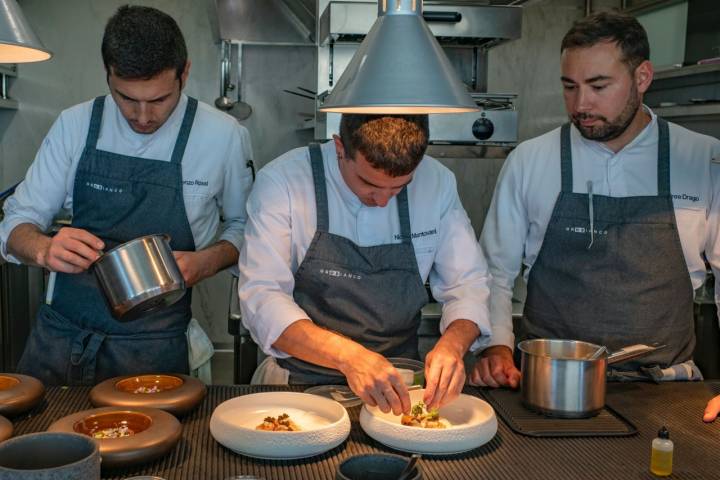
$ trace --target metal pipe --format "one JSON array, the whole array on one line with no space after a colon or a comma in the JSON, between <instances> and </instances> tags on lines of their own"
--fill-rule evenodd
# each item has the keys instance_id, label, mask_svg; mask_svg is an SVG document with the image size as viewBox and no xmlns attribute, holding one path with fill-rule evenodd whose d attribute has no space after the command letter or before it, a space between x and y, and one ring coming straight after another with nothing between
<instances>
[{"instance_id":1,"label":"metal pipe","mask_svg":"<svg viewBox=\"0 0 720 480\"><path fill-rule=\"evenodd\" d=\"M592 14L592 0L585 0L585 15L586 17Z\"/></svg>"}]
</instances>

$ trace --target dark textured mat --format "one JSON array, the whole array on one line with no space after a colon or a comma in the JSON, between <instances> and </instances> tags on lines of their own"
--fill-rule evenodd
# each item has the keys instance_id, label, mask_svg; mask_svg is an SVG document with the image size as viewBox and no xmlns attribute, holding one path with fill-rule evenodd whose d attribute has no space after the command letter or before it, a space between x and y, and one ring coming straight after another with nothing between
<instances>
[{"instance_id":1,"label":"dark textured mat","mask_svg":"<svg viewBox=\"0 0 720 480\"><path fill-rule=\"evenodd\" d=\"M516 390L499 389L495 390L483 390L482 394L493 407L498 415L508 424L513 431L523 435L535 437L589 437L612 436L627 436L637 434L637 428L613 409L606 407L596 417L581 419L572 419L550 418L538 413L530 411L522 405L520 392Z\"/></svg>"},{"instance_id":2,"label":"dark textured mat","mask_svg":"<svg viewBox=\"0 0 720 480\"><path fill-rule=\"evenodd\" d=\"M655 479L648 471L651 442L661 425L667 425L675 445L673 480L720 479L720 456L717 452L720 441L720 424L704 424L701 419L703 408L717 385L680 383L661 385L644 384L608 386L607 403L637 426L639 434L627 437L532 438L515 433L500 419L496 437L484 446L464 454L444 457L424 457L421 462L425 479L459 480L470 479L527 480L544 479L561 480ZM223 480L240 474L261 476L268 480L313 479L334 480L336 466L351 455L375 452L395 452L369 438L362 430L358 421L359 407L348 409L353 426L347 442L323 455L302 460L284 461L257 460L235 454L214 441L209 431L210 415L219 403L233 397L256 392L289 389L280 387L213 386L208 388L208 395L197 409L181 419L183 430L181 441L168 455L154 462L136 468L103 472L104 478L118 480L137 475L156 475L169 480ZM69 414L92 407L88 399L89 388L77 387L66 388L50 387L42 405L30 414L13 419L16 435L45 430L54 421ZM481 397L479 389L468 387L464 392ZM290 390L301 391L304 387L291 387Z\"/></svg>"}]
</instances>

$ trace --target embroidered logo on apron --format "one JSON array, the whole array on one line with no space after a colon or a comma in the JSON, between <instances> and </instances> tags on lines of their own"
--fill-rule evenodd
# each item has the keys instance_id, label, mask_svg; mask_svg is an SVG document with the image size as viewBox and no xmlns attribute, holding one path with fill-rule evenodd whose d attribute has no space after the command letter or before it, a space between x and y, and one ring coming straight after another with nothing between
<instances>
[{"instance_id":1,"label":"embroidered logo on apron","mask_svg":"<svg viewBox=\"0 0 720 480\"><path fill-rule=\"evenodd\" d=\"M329 276L334 277L343 278L347 278L355 280L361 280L362 276L360 275L346 272L342 272L338 270L330 269L319 269L320 274Z\"/></svg>"}]
</instances>

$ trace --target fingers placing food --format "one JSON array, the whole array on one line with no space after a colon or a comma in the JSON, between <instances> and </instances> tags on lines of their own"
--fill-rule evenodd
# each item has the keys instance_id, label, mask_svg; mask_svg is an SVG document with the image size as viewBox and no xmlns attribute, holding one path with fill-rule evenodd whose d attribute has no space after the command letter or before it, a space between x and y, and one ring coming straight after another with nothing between
<instances>
[{"instance_id":1,"label":"fingers placing food","mask_svg":"<svg viewBox=\"0 0 720 480\"><path fill-rule=\"evenodd\" d=\"M415 427L436 429L441 428L447 428L447 426L440 417L438 409L426 409L424 402L420 401L411 408L411 413L402 416L401 421L403 425Z\"/></svg>"}]
</instances>

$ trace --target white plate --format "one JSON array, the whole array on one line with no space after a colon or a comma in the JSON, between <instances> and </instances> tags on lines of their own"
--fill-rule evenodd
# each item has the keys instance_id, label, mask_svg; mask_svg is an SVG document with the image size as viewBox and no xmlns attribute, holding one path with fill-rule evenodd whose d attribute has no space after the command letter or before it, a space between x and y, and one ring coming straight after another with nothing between
<instances>
[{"instance_id":1,"label":"white plate","mask_svg":"<svg viewBox=\"0 0 720 480\"><path fill-rule=\"evenodd\" d=\"M211 417L210 430L215 440L235 452L251 457L265 459L295 459L309 457L321 454L341 444L350 434L350 421L346 410L338 402L315 395L291 392L267 392L241 396L225 401L216 408ZM254 429L268 416L276 417L286 412L299 427L302 431L286 432L263 431Z\"/></svg>"},{"instance_id":2,"label":"white plate","mask_svg":"<svg viewBox=\"0 0 720 480\"><path fill-rule=\"evenodd\" d=\"M492 439L497 431L497 419L494 411L488 403L473 396L461 394L458 399L440 409L440 417L446 425L446 429L426 429L401 425L401 416L395 416L392 412L383 413L377 407L363 406L360 415L360 423L364 431L375 440L397 450L428 455L445 455L461 453L479 447ZM412 404L422 401L424 390L409 391Z\"/></svg>"}]
</instances>

